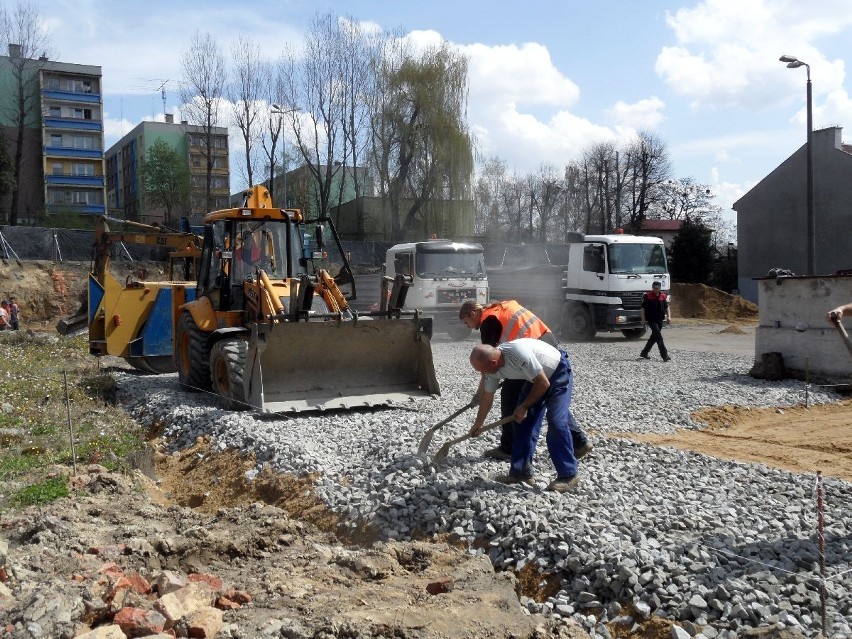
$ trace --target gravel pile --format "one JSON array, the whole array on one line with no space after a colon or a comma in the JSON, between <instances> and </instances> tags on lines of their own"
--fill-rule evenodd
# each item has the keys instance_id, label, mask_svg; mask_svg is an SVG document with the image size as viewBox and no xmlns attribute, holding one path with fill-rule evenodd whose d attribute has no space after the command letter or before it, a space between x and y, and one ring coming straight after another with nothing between
<instances>
[{"instance_id":1,"label":"gravel pile","mask_svg":"<svg viewBox=\"0 0 852 639\"><path fill-rule=\"evenodd\" d=\"M672 363L637 360L635 344L571 344L568 349L576 377L574 408L576 418L593 436L595 451L581 463L582 482L577 492L561 495L542 490L555 475L541 437L536 487L503 486L490 479L508 466L480 456L497 439L495 434L454 447L447 461L438 468L415 452L425 430L470 400L478 381L466 358L474 342L432 344L442 399L422 400L394 409L277 418L220 410L211 396L182 393L174 376L124 377L120 382L124 401L142 422L167 424L163 436L177 447L190 446L198 436L210 436L218 447L255 451L259 465L267 463L279 472L322 473L317 489L334 510L347 514L354 527L367 521L393 540L448 532L468 542L472 552L487 553L496 567L519 569L532 561L544 571L563 570L563 590L544 603L521 599L530 612L576 619L597 636L610 636L603 623L614 621L628 628L652 614L676 620L689 634L734 639L742 628L779 623L816 636L820 619L814 476L722 460L669 448L660 448L601 434L621 432L666 433L678 428L698 428L688 415L699 407L727 404L766 406L797 404L804 398L801 381L769 382L748 377L751 357L674 351ZM852 530L852 484L826 479L826 563L828 571L828 614L833 636L852 636L852 571ZM437 432L431 453L447 439L465 433L473 419L472 410ZM811 391L811 400L820 403L838 399L820 390Z\"/></svg>"}]
</instances>

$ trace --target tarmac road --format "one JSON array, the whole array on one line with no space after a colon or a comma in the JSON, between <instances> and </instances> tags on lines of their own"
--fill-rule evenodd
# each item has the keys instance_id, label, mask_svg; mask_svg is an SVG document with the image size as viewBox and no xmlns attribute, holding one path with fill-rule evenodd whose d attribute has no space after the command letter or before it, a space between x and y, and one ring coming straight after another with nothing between
<instances>
[{"instance_id":1,"label":"tarmac road","mask_svg":"<svg viewBox=\"0 0 852 639\"><path fill-rule=\"evenodd\" d=\"M756 325L735 325L741 333L725 331L732 324L726 323L699 322L693 319L680 323L675 321L663 330L663 337L668 349L675 351L680 350L684 351L725 353L735 355L754 356ZM602 345L611 344L630 344L619 332L614 333L598 333L594 341ZM444 333L436 333L433 337L433 342L446 342L452 340ZM649 334L644 339L631 341L636 347L637 356ZM478 332L473 332L466 341L477 343L479 339ZM657 356L656 346L651 356Z\"/></svg>"}]
</instances>

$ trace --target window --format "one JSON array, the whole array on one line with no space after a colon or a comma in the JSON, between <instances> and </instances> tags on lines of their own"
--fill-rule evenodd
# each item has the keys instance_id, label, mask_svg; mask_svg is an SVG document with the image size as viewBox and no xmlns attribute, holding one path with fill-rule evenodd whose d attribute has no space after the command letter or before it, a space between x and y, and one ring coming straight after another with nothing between
<instances>
[{"instance_id":1,"label":"window","mask_svg":"<svg viewBox=\"0 0 852 639\"><path fill-rule=\"evenodd\" d=\"M604 246L599 244L597 245L588 245L584 247L583 256L583 270L599 273L605 272Z\"/></svg>"},{"instance_id":2,"label":"window","mask_svg":"<svg viewBox=\"0 0 852 639\"><path fill-rule=\"evenodd\" d=\"M51 134L51 139L50 143L52 147L62 147L62 135L58 134Z\"/></svg>"},{"instance_id":3,"label":"window","mask_svg":"<svg viewBox=\"0 0 852 639\"><path fill-rule=\"evenodd\" d=\"M94 167L92 164L82 163L73 163L73 174L76 176L95 176Z\"/></svg>"},{"instance_id":4,"label":"window","mask_svg":"<svg viewBox=\"0 0 852 639\"><path fill-rule=\"evenodd\" d=\"M72 116L76 119L81 119L92 120L92 110L87 108L75 108Z\"/></svg>"},{"instance_id":5,"label":"window","mask_svg":"<svg viewBox=\"0 0 852 639\"><path fill-rule=\"evenodd\" d=\"M49 113L50 117L62 117L62 115L61 108L57 106L53 106L49 107Z\"/></svg>"},{"instance_id":6,"label":"window","mask_svg":"<svg viewBox=\"0 0 852 639\"><path fill-rule=\"evenodd\" d=\"M63 165L60 161L60 163L53 163L52 166L52 174L56 176L59 175L63 175Z\"/></svg>"},{"instance_id":7,"label":"window","mask_svg":"<svg viewBox=\"0 0 852 639\"><path fill-rule=\"evenodd\" d=\"M48 78L47 83L47 88L50 90L60 90L60 82L59 78Z\"/></svg>"},{"instance_id":8,"label":"window","mask_svg":"<svg viewBox=\"0 0 852 639\"><path fill-rule=\"evenodd\" d=\"M76 149L94 149L94 138L87 136L82 136L78 135L72 137L72 147Z\"/></svg>"}]
</instances>

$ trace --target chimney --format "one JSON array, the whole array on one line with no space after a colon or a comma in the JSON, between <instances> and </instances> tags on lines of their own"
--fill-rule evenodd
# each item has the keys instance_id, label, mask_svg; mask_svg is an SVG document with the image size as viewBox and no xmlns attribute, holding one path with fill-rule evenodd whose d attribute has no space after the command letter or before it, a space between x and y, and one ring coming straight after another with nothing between
<instances>
[{"instance_id":1,"label":"chimney","mask_svg":"<svg viewBox=\"0 0 852 639\"><path fill-rule=\"evenodd\" d=\"M9 58L21 58L22 48L20 44L9 43L8 47L9 53Z\"/></svg>"},{"instance_id":2,"label":"chimney","mask_svg":"<svg viewBox=\"0 0 852 639\"><path fill-rule=\"evenodd\" d=\"M167 113L163 115L165 115L165 123L173 124L174 122L174 118L173 114Z\"/></svg>"}]
</instances>

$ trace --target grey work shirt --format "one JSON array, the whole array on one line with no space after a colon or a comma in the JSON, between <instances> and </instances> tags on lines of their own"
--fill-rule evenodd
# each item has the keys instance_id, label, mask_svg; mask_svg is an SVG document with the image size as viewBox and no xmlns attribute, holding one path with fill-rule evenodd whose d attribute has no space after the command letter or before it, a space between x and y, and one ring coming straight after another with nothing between
<instances>
[{"instance_id":1,"label":"grey work shirt","mask_svg":"<svg viewBox=\"0 0 852 639\"><path fill-rule=\"evenodd\" d=\"M542 370L549 379L556 369L561 359L561 354L558 349L538 339L522 338L513 341L501 344L497 348L502 352L504 359L504 364L497 372L490 374L484 374L484 391L491 393L496 392L502 379L524 379L531 382Z\"/></svg>"}]
</instances>

